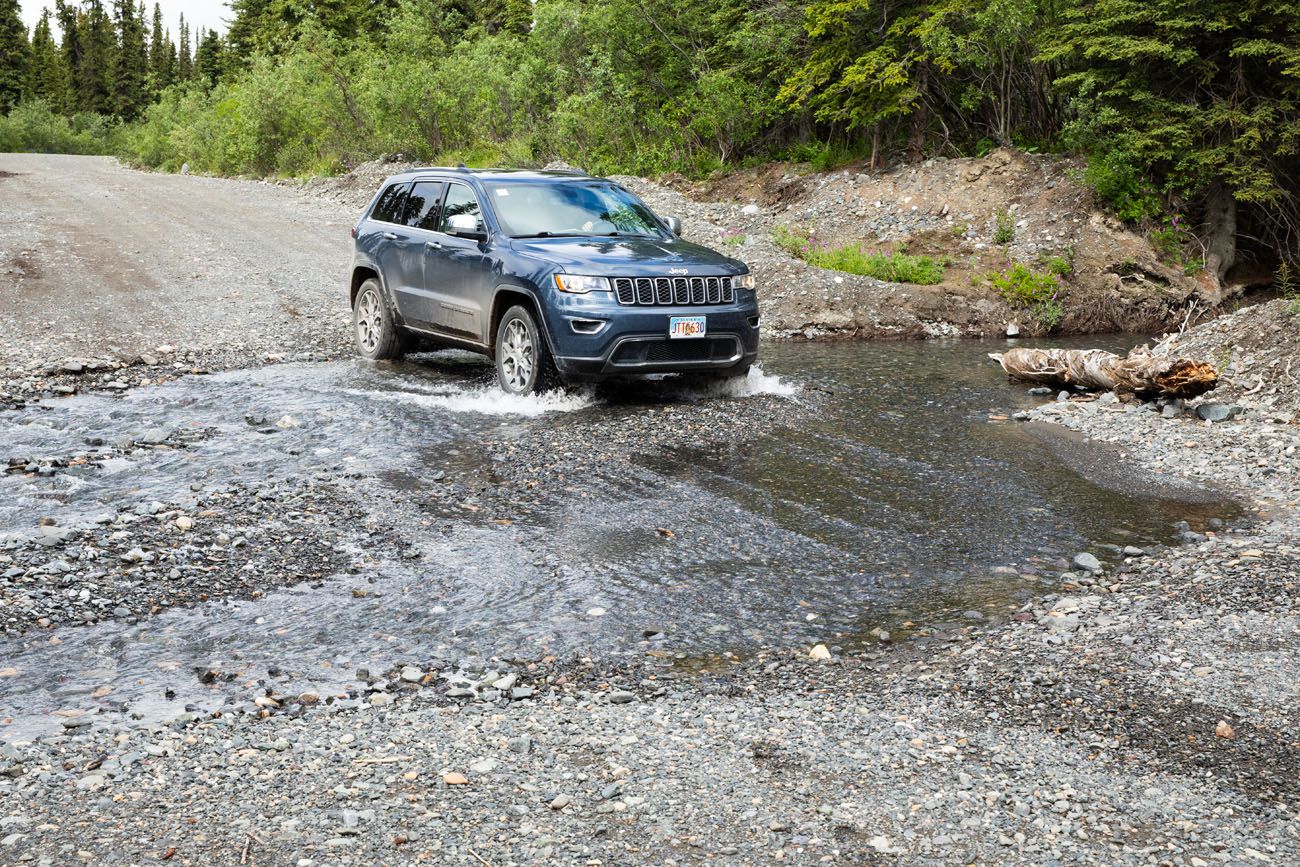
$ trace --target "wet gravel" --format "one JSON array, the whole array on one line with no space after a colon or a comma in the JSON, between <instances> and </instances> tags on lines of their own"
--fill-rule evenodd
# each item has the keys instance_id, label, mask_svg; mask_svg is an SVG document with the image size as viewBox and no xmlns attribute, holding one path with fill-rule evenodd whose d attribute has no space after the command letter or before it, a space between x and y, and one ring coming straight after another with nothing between
<instances>
[{"instance_id":1,"label":"wet gravel","mask_svg":"<svg viewBox=\"0 0 1300 867\"><path fill-rule=\"evenodd\" d=\"M1293 457L1300 430L1248 415L1217 425L1116 402L1050 402L1031 414L1125 446L1132 460L1151 469L1216 482L1255 497L1260 516L1193 531L1176 547L1097 549L1056 565L1057 591L1032 600L1006 621L951 626L816 662L806 646L736 658L679 659L647 635L639 659L615 666L582 656L480 660L414 658L330 692L297 694L272 673L239 675L245 696L216 711L160 724L98 728L69 712L63 734L0 747L5 857L19 863L179 861L341 864L426 862L476 864L1066 863L1201 864L1290 863L1300 852L1294 813L1297 637L1295 576L1300 568L1293 509L1300 500Z\"/></svg>"},{"instance_id":2,"label":"wet gravel","mask_svg":"<svg viewBox=\"0 0 1300 867\"><path fill-rule=\"evenodd\" d=\"M147 501L62 526L55 517L43 517L35 531L0 539L0 628L10 635L65 625L86 625L109 619L130 622L173 606L190 606L213 599L256 598L271 589L324 578L351 569L357 561L349 530L363 524L365 512L329 484L308 482L251 487L234 484L193 492L172 502ZM61 472L93 468L96 458L86 456ZM54 468L48 463L35 463L37 473Z\"/></svg>"}]
</instances>

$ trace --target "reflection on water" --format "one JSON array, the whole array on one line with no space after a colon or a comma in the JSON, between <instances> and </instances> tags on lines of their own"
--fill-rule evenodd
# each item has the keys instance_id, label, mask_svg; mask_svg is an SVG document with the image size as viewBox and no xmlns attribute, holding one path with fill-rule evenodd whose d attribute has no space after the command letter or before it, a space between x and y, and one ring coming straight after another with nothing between
<instances>
[{"instance_id":1,"label":"reflection on water","mask_svg":"<svg viewBox=\"0 0 1300 867\"><path fill-rule=\"evenodd\" d=\"M0 710L17 717L4 738L50 726L39 714L62 707L123 708L151 717L219 704L244 684L277 669L280 689L342 690L358 666L381 672L396 662L442 659L448 664L491 654L520 661L579 649L609 655L642 652L645 634L664 652L696 655L819 641L850 647L883 626L900 636L1004 613L1054 582L1062 560L1085 548L1171 541L1173 522L1227 515L1229 507L1153 496L1148 485L1096 484L1070 466L1091 453L1076 442L1047 440L1015 423L989 421L1034 402L984 359L988 342L765 346L763 369L738 382L706 387L669 378L645 385L515 399L495 390L487 364L463 353L444 353L389 367L353 363L290 365L190 379L117 397L80 397L0 415L0 433L10 455L94 458L47 478L13 474L0 479L0 536L30 537L39 514L58 514L65 525L152 500L185 505L215 485L296 477L343 479L381 522L403 531L424 556L419 561L373 561L362 573L270 593L262 599L165 612L142 623L65 628L0 641L0 656L21 675L0 680ZM642 424L646 407L677 405L670 418L687 425L716 401L780 400L795 424L704 449L658 449L637 456L631 469L612 472L598 461L549 505L506 526L480 519L431 525L422 504L432 467L491 467L480 443L547 430L580 451L592 426ZM121 456L112 444L160 431L188 447ZM236 676L231 683L199 684L192 669L207 666Z\"/></svg>"}]
</instances>

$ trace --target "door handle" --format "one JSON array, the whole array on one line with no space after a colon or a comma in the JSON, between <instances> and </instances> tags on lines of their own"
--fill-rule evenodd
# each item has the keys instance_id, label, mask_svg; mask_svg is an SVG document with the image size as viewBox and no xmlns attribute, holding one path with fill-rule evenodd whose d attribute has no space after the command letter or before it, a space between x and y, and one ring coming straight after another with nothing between
<instances>
[{"instance_id":1,"label":"door handle","mask_svg":"<svg viewBox=\"0 0 1300 867\"><path fill-rule=\"evenodd\" d=\"M384 232L382 235L383 238L389 240L396 240L398 236L392 232Z\"/></svg>"},{"instance_id":2,"label":"door handle","mask_svg":"<svg viewBox=\"0 0 1300 867\"><path fill-rule=\"evenodd\" d=\"M442 245L441 242L435 241L426 241L426 249L442 249Z\"/></svg>"}]
</instances>

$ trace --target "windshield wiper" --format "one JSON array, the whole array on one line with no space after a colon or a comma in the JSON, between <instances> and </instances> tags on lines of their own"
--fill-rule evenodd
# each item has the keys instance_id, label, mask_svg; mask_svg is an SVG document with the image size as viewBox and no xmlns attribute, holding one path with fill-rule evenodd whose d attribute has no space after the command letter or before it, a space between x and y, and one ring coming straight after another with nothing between
<instances>
[{"instance_id":1,"label":"windshield wiper","mask_svg":"<svg viewBox=\"0 0 1300 867\"><path fill-rule=\"evenodd\" d=\"M587 233L541 231L537 233L515 235L510 237L517 239L546 238L549 237L581 237Z\"/></svg>"}]
</instances>

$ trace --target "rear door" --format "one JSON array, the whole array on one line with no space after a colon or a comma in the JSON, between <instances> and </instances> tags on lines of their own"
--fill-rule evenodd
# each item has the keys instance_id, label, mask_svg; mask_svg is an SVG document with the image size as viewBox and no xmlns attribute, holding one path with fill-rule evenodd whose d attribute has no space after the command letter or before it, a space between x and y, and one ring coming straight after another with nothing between
<instances>
[{"instance_id":1,"label":"rear door","mask_svg":"<svg viewBox=\"0 0 1300 867\"><path fill-rule=\"evenodd\" d=\"M425 262L427 245L434 237L438 224L441 202L445 186L442 181L434 179L418 179L409 187L404 200L402 227L393 229L398 238L391 242L397 251L396 258L400 260L397 270L400 274L400 281L393 289L394 300L403 319L408 324L423 328L431 328L437 325L437 305L425 286Z\"/></svg>"},{"instance_id":2,"label":"rear door","mask_svg":"<svg viewBox=\"0 0 1300 867\"><path fill-rule=\"evenodd\" d=\"M370 219L373 225L367 234L371 245L371 254L378 267L390 296L402 313L401 300L404 288L413 282L422 281L422 271L413 269L406 246L410 236L405 224L407 195L411 186L409 182L400 182L391 185L381 194L370 214ZM416 261L417 267L423 263Z\"/></svg>"},{"instance_id":3,"label":"rear door","mask_svg":"<svg viewBox=\"0 0 1300 867\"><path fill-rule=\"evenodd\" d=\"M486 226L478 198L467 184L449 180L435 236L426 248L425 273L425 286L437 305L437 322L440 329L478 341L484 341L484 323L492 288L491 260L484 241L450 234L448 224L451 217L464 214L475 216L480 231L486 232Z\"/></svg>"}]
</instances>

